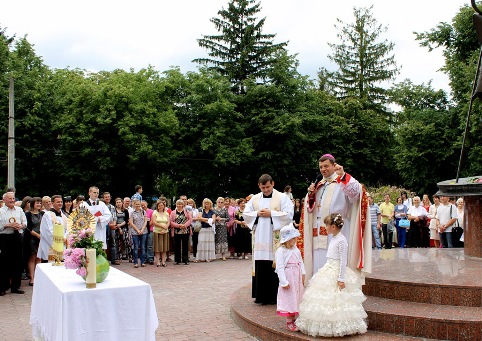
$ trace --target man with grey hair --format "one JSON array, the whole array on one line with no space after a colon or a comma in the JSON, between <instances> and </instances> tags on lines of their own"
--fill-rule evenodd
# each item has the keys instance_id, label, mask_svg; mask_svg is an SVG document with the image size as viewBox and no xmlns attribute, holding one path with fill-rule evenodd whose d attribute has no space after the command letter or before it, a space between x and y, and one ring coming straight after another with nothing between
<instances>
[{"instance_id":1,"label":"man with grey hair","mask_svg":"<svg viewBox=\"0 0 482 341\"><path fill-rule=\"evenodd\" d=\"M11 293L24 294L25 292L20 289L21 284L22 266L22 235L27 223L25 214L21 208L15 205L15 192L6 192L3 196L4 206L0 208L0 296L4 296L10 287Z\"/></svg>"},{"instance_id":2,"label":"man with grey hair","mask_svg":"<svg viewBox=\"0 0 482 341\"><path fill-rule=\"evenodd\" d=\"M422 232L423 234L423 227L426 226L426 221L428 213L424 207L420 205L421 201L419 195L412 198L413 205L408 208L407 216L410 221L410 225L409 242L410 247L423 247L422 239L423 240Z\"/></svg>"},{"instance_id":3,"label":"man with grey hair","mask_svg":"<svg viewBox=\"0 0 482 341\"><path fill-rule=\"evenodd\" d=\"M128 213L131 214L132 214L133 210L134 210L131 205L131 198L127 197L126 197L123 199L124 209L128 210Z\"/></svg>"}]
</instances>

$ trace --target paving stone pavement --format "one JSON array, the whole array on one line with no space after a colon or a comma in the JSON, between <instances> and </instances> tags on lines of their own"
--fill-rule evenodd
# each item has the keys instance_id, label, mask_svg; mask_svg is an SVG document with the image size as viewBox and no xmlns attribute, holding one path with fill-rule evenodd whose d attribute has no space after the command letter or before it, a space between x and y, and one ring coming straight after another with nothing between
<instances>
[{"instance_id":1,"label":"paving stone pavement","mask_svg":"<svg viewBox=\"0 0 482 341\"><path fill-rule=\"evenodd\" d=\"M230 297L236 290L251 283L251 261L235 259L229 259L225 261L218 260L210 263L195 263L175 265L171 262L167 262L167 267L157 267L151 264L144 268L136 268L125 260L117 268L150 284L152 288L159 320L159 326L156 332L156 340L187 340L206 341L210 340L231 341L253 341L257 339L242 331L233 321L230 316ZM28 287L28 281L22 281L22 288L26 291L26 295L9 294L0 298L0 341L28 341L32 340L29 322L32 287ZM125 314L129 312L127 306Z\"/></svg>"}]
</instances>

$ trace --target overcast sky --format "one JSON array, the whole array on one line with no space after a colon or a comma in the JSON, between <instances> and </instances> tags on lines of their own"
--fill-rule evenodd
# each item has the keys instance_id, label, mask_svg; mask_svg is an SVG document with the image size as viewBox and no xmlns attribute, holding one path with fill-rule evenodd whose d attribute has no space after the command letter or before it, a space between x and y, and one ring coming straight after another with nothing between
<instances>
[{"instance_id":1,"label":"overcast sky","mask_svg":"<svg viewBox=\"0 0 482 341\"><path fill-rule=\"evenodd\" d=\"M197 64L190 62L195 58L207 56L206 50L200 48L196 41L204 34L216 34L214 26L209 20L223 7L227 7L228 0L149 0L127 1L93 0L76 1L54 0L43 1L33 0L12 0L1 3L0 26L7 29L7 35L27 36L28 41L35 45L36 52L51 68L79 68L94 71L132 68L136 71L151 65L161 72L173 66L179 66L182 72L196 70ZM289 41L288 49L290 54L297 54L300 62L299 72L314 79L318 70L323 66L331 70L335 69L326 56L331 52L327 43L337 43L335 24L337 18L349 23L354 21L352 7L368 7L373 5L373 16L389 30L381 36L395 43L395 54L398 65L402 67L397 82L407 78L418 84L432 80L434 88L449 90L447 77L437 70L444 65L441 51L429 52L415 41L413 32L426 32L441 22L450 22L459 9L471 1L447 0L407 0L403 1L367 0L261 0L262 10L259 17L266 17L264 33L276 33L275 42Z\"/></svg>"}]
</instances>

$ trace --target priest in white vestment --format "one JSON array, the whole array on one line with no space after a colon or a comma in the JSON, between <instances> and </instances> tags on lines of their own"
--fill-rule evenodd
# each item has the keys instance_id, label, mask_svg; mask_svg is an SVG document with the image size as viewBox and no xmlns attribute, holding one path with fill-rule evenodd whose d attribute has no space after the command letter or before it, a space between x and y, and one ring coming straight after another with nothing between
<instances>
[{"instance_id":1,"label":"priest in white vestment","mask_svg":"<svg viewBox=\"0 0 482 341\"><path fill-rule=\"evenodd\" d=\"M49 254L53 244L53 229L54 224L61 224L64 228L64 239L67 235L67 224L68 218L62 213L62 209L63 201L61 195L54 195L51 199L53 204L51 209L43 214L40 226L40 236L41 236L38 249L37 256L44 263L48 262Z\"/></svg>"},{"instance_id":2,"label":"priest in white vestment","mask_svg":"<svg viewBox=\"0 0 482 341\"><path fill-rule=\"evenodd\" d=\"M289 197L282 193L274 189L274 182L269 174L264 174L259 178L258 185L261 192L253 196L246 205L243 215L245 222L252 231L253 239L253 260L254 264L253 273L253 280L252 297L255 298L255 303L266 304L276 304L278 287L278 278L275 272L274 259L274 255L279 244L279 229L293 222L293 204Z\"/></svg>"},{"instance_id":3,"label":"priest in white vestment","mask_svg":"<svg viewBox=\"0 0 482 341\"><path fill-rule=\"evenodd\" d=\"M111 219L112 215L108 207L102 201L98 200L99 193L99 189L95 186L89 187L89 199L82 202L81 206L86 207L89 211L96 219L96 228L94 234L94 239L99 240L103 242L103 250L107 249L106 237L107 233L107 226Z\"/></svg>"},{"instance_id":4,"label":"priest in white vestment","mask_svg":"<svg viewBox=\"0 0 482 341\"><path fill-rule=\"evenodd\" d=\"M345 222L342 232L349 244L348 265L352 270L364 273L371 273L371 232L370 217L366 192L358 181L349 174L345 172L342 166L337 164L334 157L330 154L324 154L319 160L320 174L316 182L310 185L305 199L303 217L303 238L303 252L307 280L321 268L327 261L326 255L332 235L328 235L323 222L325 217L333 213L341 213Z\"/></svg>"}]
</instances>

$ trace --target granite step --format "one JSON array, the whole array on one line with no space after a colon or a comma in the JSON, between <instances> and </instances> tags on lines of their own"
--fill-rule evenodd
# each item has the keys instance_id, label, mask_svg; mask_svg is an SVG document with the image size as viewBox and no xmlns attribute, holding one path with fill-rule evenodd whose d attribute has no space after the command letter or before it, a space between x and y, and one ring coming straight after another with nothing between
<instances>
[{"instance_id":1,"label":"granite step","mask_svg":"<svg viewBox=\"0 0 482 341\"><path fill-rule=\"evenodd\" d=\"M482 284L480 280L482 273L482 259L466 256L463 249L434 249L413 248L407 249L373 250L373 267L372 274L368 275L363 286L363 292L368 296L422 303L474 307L482 307Z\"/></svg>"},{"instance_id":2,"label":"granite step","mask_svg":"<svg viewBox=\"0 0 482 341\"><path fill-rule=\"evenodd\" d=\"M364 295L383 298L422 303L457 306L476 307L482 307L482 286L472 286L456 284L442 284L415 282L396 280L391 280L376 278L366 278L363 288Z\"/></svg>"},{"instance_id":3,"label":"granite step","mask_svg":"<svg viewBox=\"0 0 482 341\"><path fill-rule=\"evenodd\" d=\"M372 341L426 341L431 339L411 336L391 334L379 331L370 330L365 334L349 336L342 338L316 338L297 332L291 332L285 329L285 319L276 315L276 305L256 305L251 298L251 286L246 286L235 292L231 297L231 316L234 322L242 329L246 332L254 336L257 340L268 341L282 341L301 340L305 341L310 340L335 340Z\"/></svg>"},{"instance_id":4,"label":"granite step","mask_svg":"<svg viewBox=\"0 0 482 341\"><path fill-rule=\"evenodd\" d=\"M368 324L370 330L401 335L443 340L454 340L452 341L471 340L478 341L482 340L482 307L454 306L396 300L378 297L368 296L364 303L364 307L368 315Z\"/></svg>"}]
</instances>

